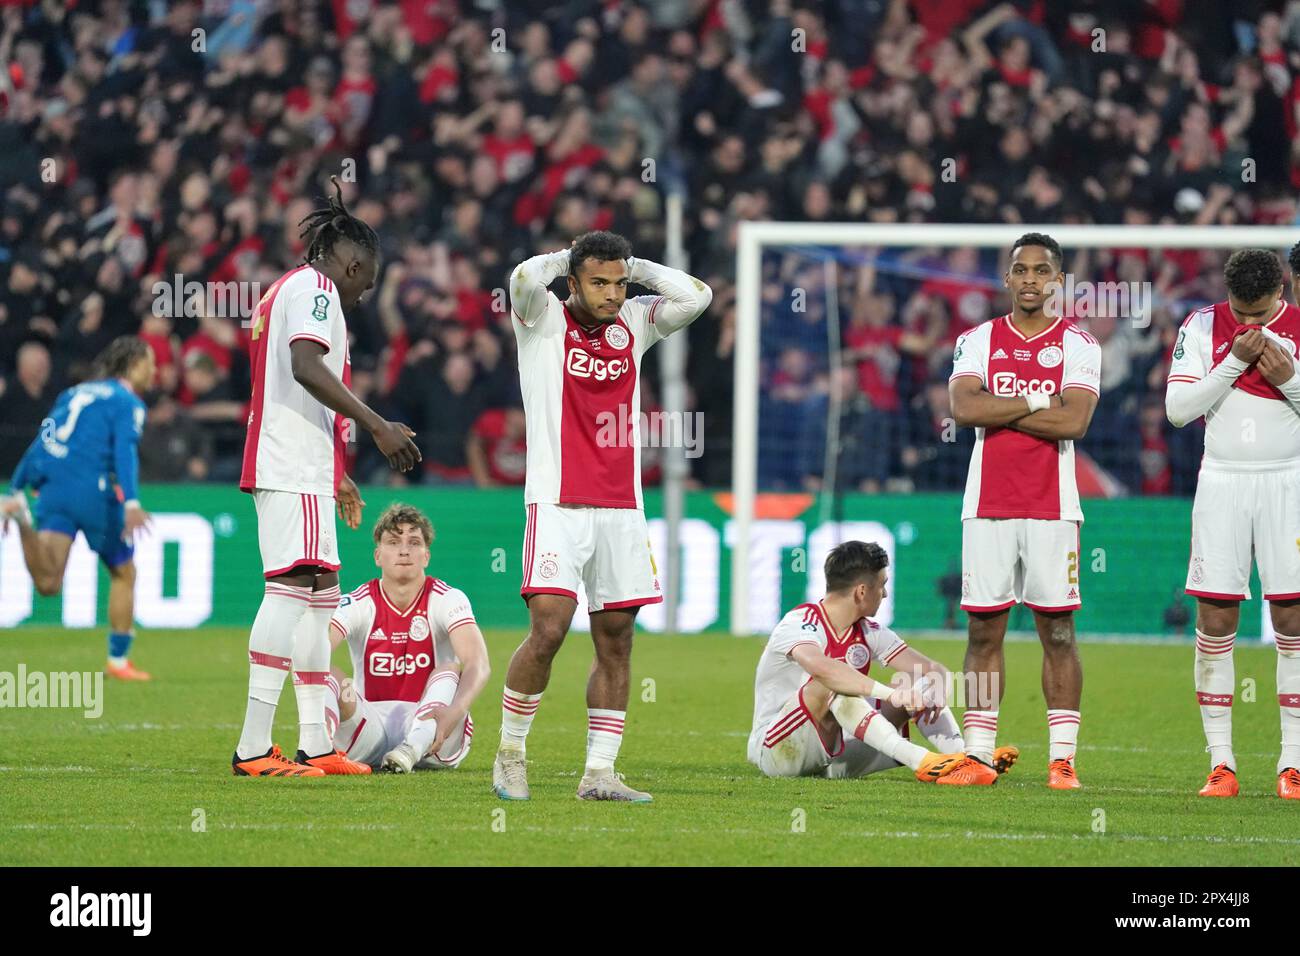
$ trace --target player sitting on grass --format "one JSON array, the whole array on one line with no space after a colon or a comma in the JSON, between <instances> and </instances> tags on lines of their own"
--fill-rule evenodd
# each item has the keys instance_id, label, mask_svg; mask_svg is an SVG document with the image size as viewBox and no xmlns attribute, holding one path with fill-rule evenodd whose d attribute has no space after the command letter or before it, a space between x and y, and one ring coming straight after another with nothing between
<instances>
[{"instance_id":1,"label":"player sitting on grass","mask_svg":"<svg viewBox=\"0 0 1300 956\"><path fill-rule=\"evenodd\" d=\"M754 722L748 745L748 759L769 776L857 777L906 764L920 782L936 782L964 760L962 735L955 718L941 700L948 681L947 668L908 646L895 633L871 620L886 595L888 555L878 544L849 540L832 549L825 562L826 596L816 603L802 604L786 614L774 630L760 660L756 675ZM896 670L927 675L911 687L891 687L867 676L873 659ZM909 715L914 715L918 729L941 752L931 752L905 739ZM995 756L1000 773L1010 768L1019 754L1014 747L1003 747Z\"/></svg>"},{"instance_id":2,"label":"player sitting on grass","mask_svg":"<svg viewBox=\"0 0 1300 956\"><path fill-rule=\"evenodd\" d=\"M44 596L59 595L73 543L79 531L108 570L110 581L107 675L121 680L149 680L151 675L132 666L127 656L133 640L135 567L133 559L135 537L151 520L138 501L138 445L147 409L139 396L151 386L155 371L153 353L141 338L123 335L111 342L97 361L95 378L61 392L40 431L13 473L10 495L0 498L0 520L6 527L11 519L18 527L24 559L38 593ZM23 492L30 488L38 494L34 519Z\"/></svg>"},{"instance_id":3,"label":"player sitting on grass","mask_svg":"<svg viewBox=\"0 0 1300 956\"><path fill-rule=\"evenodd\" d=\"M415 507L394 503L380 516L374 528L375 562L382 574L342 598L330 627L332 648L347 640L355 678L346 678L335 669L327 679L326 719L334 746L353 760L392 772L407 773L416 768L455 768L467 757L473 732L469 708L490 677L487 650L466 594L426 574L434 531L428 518Z\"/></svg>"}]
</instances>

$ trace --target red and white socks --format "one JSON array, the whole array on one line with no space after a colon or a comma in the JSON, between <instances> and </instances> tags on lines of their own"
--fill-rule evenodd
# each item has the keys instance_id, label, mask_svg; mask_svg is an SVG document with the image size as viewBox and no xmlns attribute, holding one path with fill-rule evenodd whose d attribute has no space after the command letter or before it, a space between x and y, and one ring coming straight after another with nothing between
<instances>
[{"instance_id":1,"label":"red and white socks","mask_svg":"<svg viewBox=\"0 0 1300 956\"><path fill-rule=\"evenodd\" d=\"M586 766L586 771L612 769L620 748L627 711L593 708L588 708L588 728Z\"/></svg>"},{"instance_id":2,"label":"red and white socks","mask_svg":"<svg viewBox=\"0 0 1300 956\"><path fill-rule=\"evenodd\" d=\"M263 598L250 632L249 649L250 674L246 715L236 754L243 760L267 754L271 748L272 724L285 678L291 668L295 632L300 621L306 613L312 597L312 588L290 586L267 581Z\"/></svg>"},{"instance_id":3,"label":"red and white socks","mask_svg":"<svg viewBox=\"0 0 1300 956\"><path fill-rule=\"evenodd\" d=\"M1278 773L1287 768L1300 768L1300 637L1291 637L1275 633L1275 638L1278 656L1277 660L1276 677L1282 736L1282 747L1277 769Z\"/></svg>"},{"instance_id":4,"label":"red and white socks","mask_svg":"<svg viewBox=\"0 0 1300 956\"><path fill-rule=\"evenodd\" d=\"M1212 769L1224 763L1236 771L1235 757L1232 750L1232 731L1231 710L1235 686L1235 674L1232 653L1236 633L1220 637L1208 636L1198 629L1196 633L1195 666L1195 688ZM1279 662L1279 691L1281 687L1281 666Z\"/></svg>"},{"instance_id":5,"label":"red and white socks","mask_svg":"<svg viewBox=\"0 0 1300 956\"><path fill-rule=\"evenodd\" d=\"M929 751L903 738L891 723L861 697L845 695L837 695L830 704L830 711L845 733L854 737L900 764L916 771Z\"/></svg>"},{"instance_id":6,"label":"red and white socks","mask_svg":"<svg viewBox=\"0 0 1300 956\"><path fill-rule=\"evenodd\" d=\"M503 692L500 749L517 751L522 754L526 749L526 739L537 710L542 694L524 694L512 690L507 686Z\"/></svg>"},{"instance_id":7,"label":"red and white socks","mask_svg":"<svg viewBox=\"0 0 1300 956\"><path fill-rule=\"evenodd\" d=\"M998 710L981 710L967 709L963 716L963 726L966 754L992 765L997 733Z\"/></svg>"},{"instance_id":8,"label":"red and white socks","mask_svg":"<svg viewBox=\"0 0 1300 956\"><path fill-rule=\"evenodd\" d=\"M1073 763L1077 747L1077 742L1080 723L1080 711L1074 710L1048 708L1047 715L1049 738L1049 761L1067 760Z\"/></svg>"},{"instance_id":9,"label":"red and white socks","mask_svg":"<svg viewBox=\"0 0 1300 956\"><path fill-rule=\"evenodd\" d=\"M329 637L330 621L338 607L341 596L339 586L334 586L311 592L307 608L293 632L292 662L294 673L294 687L299 717L299 748L310 758L332 753L334 749L327 726L326 700L329 695L328 681L331 649Z\"/></svg>"},{"instance_id":10,"label":"red and white socks","mask_svg":"<svg viewBox=\"0 0 1300 956\"><path fill-rule=\"evenodd\" d=\"M945 707L930 719L916 719L917 728L939 753L958 753L965 750L964 738L956 719L949 708Z\"/></svg>"}]
</instances>

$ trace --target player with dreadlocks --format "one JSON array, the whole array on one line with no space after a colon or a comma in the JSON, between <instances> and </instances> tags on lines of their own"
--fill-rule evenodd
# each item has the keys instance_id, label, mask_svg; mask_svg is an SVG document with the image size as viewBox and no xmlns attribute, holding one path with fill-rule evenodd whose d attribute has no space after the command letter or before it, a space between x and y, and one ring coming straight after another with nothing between
<instances>
[{"instance_id":1,"label":"player with dreadlocks","mask_svg":"<svg viewBox=\"0 0 1300 956\"><path fill-rule=\"evenodd\" d=\"M393 468L406 473L422 458L407 426L385 420L352 393L345 316L374 285L379 265L378 239L372 228L346 211L338 178L331 177L336 196L300 221L308 247L304 263L276 280L256 306L251 336L252 396L240 489L254 495L266 591L252 627L249 646L250 675L246 717L231 767L236 776L313 776L370 773L370 768L335 751L326 728L325 704L330 655L329 622L340 601L338 548L334 532L334 510L354 531L359 525L363 503L356 485L344 474L344 453L352 422L368 431ZM295 761L287 759L271 741L272 723L284 680L292 666L301 733Z\"/></svg>"}]
</instances>

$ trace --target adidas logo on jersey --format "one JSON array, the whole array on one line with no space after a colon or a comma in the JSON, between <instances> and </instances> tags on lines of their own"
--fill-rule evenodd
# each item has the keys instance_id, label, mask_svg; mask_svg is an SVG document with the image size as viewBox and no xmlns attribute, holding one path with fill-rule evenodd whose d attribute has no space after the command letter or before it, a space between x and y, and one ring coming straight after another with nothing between
<instances>
[{"instance_id":1,"label":"adidas logo on jersey","mask_svg":"<svg viewBox=\"0 0 1300 956\"><path fill-rule=\"evenodd\" d=\"M576 329L571 329L569 332L570 337L575 341L581 341L581 337L579 333Z\"/></svg>"},{"instance_id":2,"label":"adidas logo on jersey","mask_svg":"<svg viewBox=\"0 0 1300 956\"><path fill-rule=\"evenodd\" d=\"M1228 346L1227 342L1219 344L1221 345L1216 349L1215 354L1218 355L1222 353Z\"/></svg>"},{"instance_id":3,"label":"adidas logo on jersey","mask_svg":"<svg viewBox=\"0 0 1300 956\"><path fill-rule=\"evenodd\" d=\"M1071 587L1066 597L1071 600L1077 600L1079 595L1076 588Z\"/></svg>"},{"instance_id":4,"label":"adidas logo on jersey","mask_svg":"<svg viewBox=\"0 0 1300 956\"><path fill-rule=\"evenodd\" d=\"M1000 348L992 355L992 360L1002 359L1006 359L1007 355L1004 349Z\"/></svg>"}]
</instances>

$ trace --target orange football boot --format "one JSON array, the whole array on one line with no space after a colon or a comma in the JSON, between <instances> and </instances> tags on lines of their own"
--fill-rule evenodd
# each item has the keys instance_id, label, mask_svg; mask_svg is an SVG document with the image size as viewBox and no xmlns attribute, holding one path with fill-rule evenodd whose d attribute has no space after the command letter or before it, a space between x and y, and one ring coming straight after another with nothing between
<instances>
[{"instance_id":1,"label":"orange football boot","mask_svg":"<svg viewBox=\"0 0 1300 956\"><path fill-rule=\"evenodd\" d=\"M232 771L235 776L270 777L320 777L326 775L324 770L291 761L284 757L278 746L273 746L265 755L244 760L236 753L232 759Z\"/></svg>"},{"instance_id":2,"label":"orange football boot","mask_svg":"<svg viewBox=\"0 0 1300 956\"><path fill-rule=\"evenodd\" d=\"M151 681L151 675L134 667L129 660L120 666L115 666L110 662L105 665L105 672L108 676L125 681Z\"/></svg>"},{"instance_id":3,"label":"orange football boot","mask_svg":"<svg viewBox=\"0 0 1300 956\"><path fill-rule=\"evenodd\" d=\"M1239 794L1239 785L1235 771L1224 762L1213 768L1208 777L1206 783L1197 794L1203 797L1232 797Z\"/></svg>"},{"instance_id":4,"label":"orange football boot","mask_svg":"<svg viewBox=\"0 0 1300 956\"><path fill-rule=\"evenodd\" d=\"M1014 766L1018 759L1019 755L1018 747L1010 746L1004 746L996 749L993 755L993 764L994 768L999 775L1006 773Z\"/></svg>"},{"instance_id":5,"label":"orange football boot","mask_svg":"<svg viewBox=\"0 0 1300 956\"><path fill-rule=\"evenodd\" d=\"M1061 790L1081 789L1081 784L1078 779L1071 759L1064 758L1056 760L1052 760L1049 764L1048 787L1052 789Z\"/></svg>"},{"instance_id":6,"label":"orange football boot","mask_svg":"<svg viewBox=\"0 0 1300 956\"><path fill-rule=\"evenodd\" d=\"M914 773L917 780L924 783L937 782L963 762L966 755L962 753L947 754L932 752L923 757L920 765Z\"/></svg>"},{"instance_id":7,"label":"orange football boot","mask_svg":"<svg viewBox=\"0 0 1300 956\"><path fill-rule=\"evenodd\" d=\"M320 770L327 775L367 775L372 773L372 768L368 765L348 758L343 752L338 750L313 758L308 758L304 751L298 750L296 757L297 762Z\"/></svg>"},{"instance_id":8,"label":"orange football boot","mask_svg":"<svg viewBox=\"0 0 1300 956\"><path fill-rule=\"evenodd\" d=\"M1277 792L1278 796L1284 799L1300 799L1300 770L1293 767L1287 767L1278 775Z\"/></svg>"},{"instance_id":9,"label":"orange football boot","mask_svg":"<svg viewBox=\"0 0 1300 956\"><path fill-rule=\"evenodd\" d=\"M998 777L998 772L993 766L975 757L967 755L963 760L942 777L936 780L936 784L959 786L984 786L996 784Z\"/></svg>"}]
</instances>

